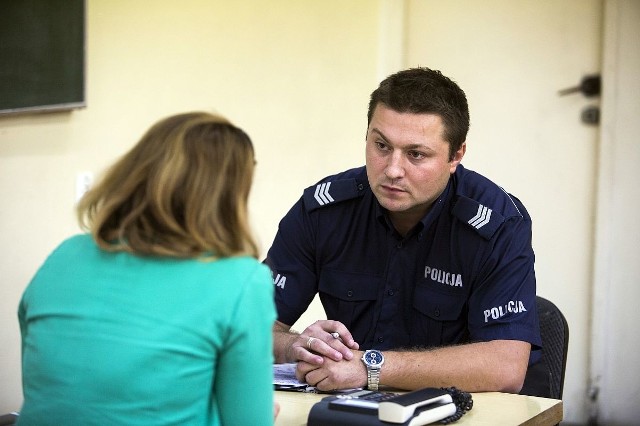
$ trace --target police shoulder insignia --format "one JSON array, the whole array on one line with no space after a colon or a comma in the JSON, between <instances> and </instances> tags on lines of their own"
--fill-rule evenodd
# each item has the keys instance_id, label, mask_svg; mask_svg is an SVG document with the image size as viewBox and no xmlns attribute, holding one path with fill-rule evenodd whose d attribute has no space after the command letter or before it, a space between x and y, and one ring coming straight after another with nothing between
<instances>
[{"instance_id":1,"label":"police shoulder insignia","mask_svg":"<svg viewBox=\"0 0 640 426\"><path fill-rule=\"evenodd\" d=\"M317 184L304 190L303 198L306 209L309 211L332 204L351 199L361 196L364 192L364 184L356 182L356 179L342 179L344 180L326 181Z\"/></svg>"},{"instance_id":2,"label":"police shoulder insignia","mask_svg":"<svg viewBox=\"0 0 640 426\"><path fill-rule=\"evenodd\" d=\"M463 196L459 196L452 211L453 215L473 228L485 239L490 239L505 220L503 216L489 207L469 198Z\"/></svg>"}]
</instances>

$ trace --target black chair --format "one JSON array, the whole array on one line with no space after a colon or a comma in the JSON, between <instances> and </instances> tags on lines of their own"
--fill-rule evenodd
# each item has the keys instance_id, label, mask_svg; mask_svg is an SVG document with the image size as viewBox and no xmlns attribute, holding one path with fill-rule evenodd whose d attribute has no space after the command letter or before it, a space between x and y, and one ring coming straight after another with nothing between
<instances>
[{"instance_id":1,"label":"black chair","mask_svg":"<svg viewBox=\"0 0 640 426\"><path fill-rule=\"evenodd\" d=\"M529 367L521 394L557 399L562 399L568 350L569 330L567 320L556 305L543 297L536 296L536 306L538 314L543 348L541 359L538 363Z\"/></svg>"},{"instance_id":2,"label":"black chair","mask_svg":"<svg viewBox=\"0 0 640 426\"><path fill-rule=\"evenodd\" d=\"M10 413L6 414L0 415L0 426L10 426L14 425L17 421L17 417L18 417L17 413Z\"/></svg>"}]
</instances>

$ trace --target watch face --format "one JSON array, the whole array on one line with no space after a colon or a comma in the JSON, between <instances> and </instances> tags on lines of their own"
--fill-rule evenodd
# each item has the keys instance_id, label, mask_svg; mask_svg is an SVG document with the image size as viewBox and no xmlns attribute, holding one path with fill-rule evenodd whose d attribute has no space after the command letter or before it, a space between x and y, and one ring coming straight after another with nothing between
<instances>
[{"instance_id":1,"label":"watch face","mask_svg":"<svg viewBox=\"0 0 640 426\"><path fill-rule=\"evenodd\" d=\"M363 357L364 362L368 365L373 366L381 365L384 361L384 358L381 352L376 350L369 350L367 351L366 351Z\"/></svg>"}]
</instances>

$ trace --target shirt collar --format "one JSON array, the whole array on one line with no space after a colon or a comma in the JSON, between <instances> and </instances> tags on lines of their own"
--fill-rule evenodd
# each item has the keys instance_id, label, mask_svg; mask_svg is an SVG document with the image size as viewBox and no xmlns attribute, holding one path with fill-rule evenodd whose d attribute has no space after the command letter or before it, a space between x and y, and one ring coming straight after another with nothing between
<instances>
[{"instance_id":1,"label":"shirt collar","mask_svg":"<svg viewBox=\"0 0 640 426\"><path fill-rule=\"evenodd\" d=\"M452 196L453 178L452 174L445 188L438 198L434 202L429 210L407 236L410 236L428 227L439 217L443 210L445 205L449 204ZM376 217L380 223L384 225L389 229L394 229L389 217L386 209L382 207L374 194L374 202Z\"/></svg>"}]
</instances>

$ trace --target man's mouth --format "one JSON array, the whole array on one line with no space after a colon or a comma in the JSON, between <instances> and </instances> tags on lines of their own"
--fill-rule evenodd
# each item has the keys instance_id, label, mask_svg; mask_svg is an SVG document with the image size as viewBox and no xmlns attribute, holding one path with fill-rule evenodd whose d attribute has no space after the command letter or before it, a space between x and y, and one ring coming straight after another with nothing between
<instances>
[{"instance_id":1,"label":"man's mouth","mask_svg":"<svg viewBox=\"0 0 640 426\"><path fill-rule=\"evenodd\" d=\"M381 185L381 188L386 192L393 193L397 193L406 192L404 189L399 187L387 185Z\"/></svg>"}]
</instances>

